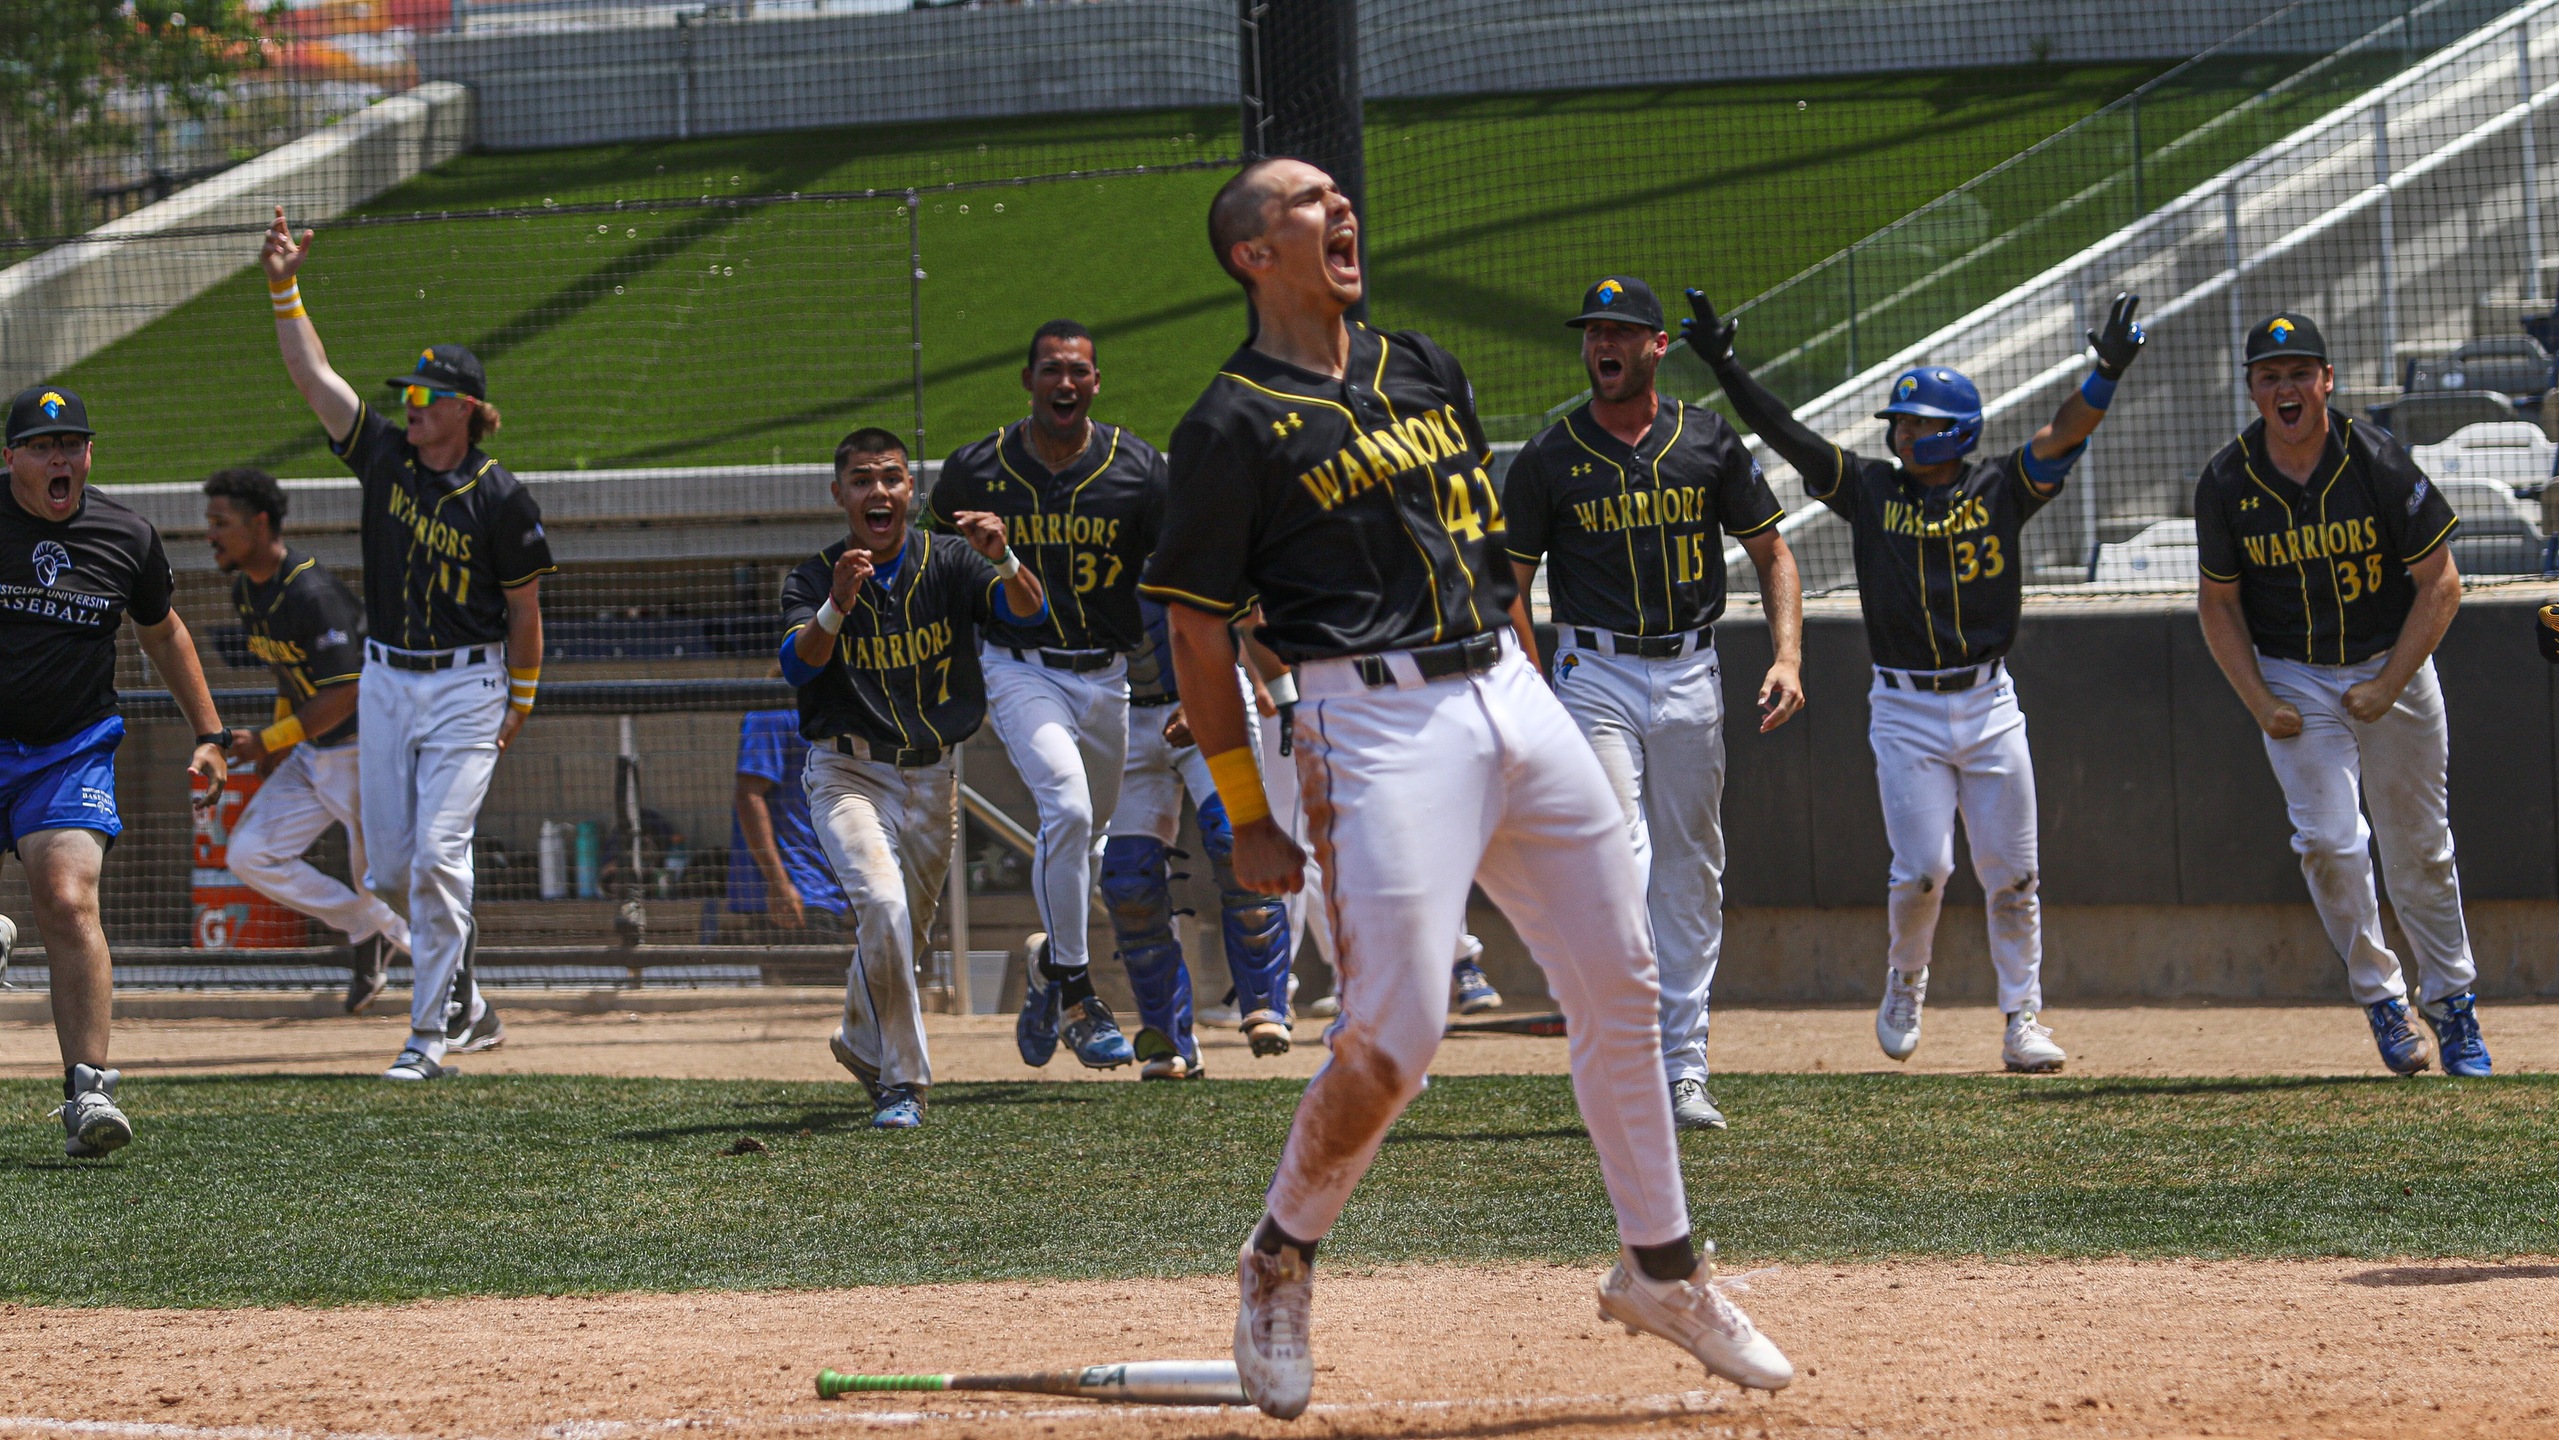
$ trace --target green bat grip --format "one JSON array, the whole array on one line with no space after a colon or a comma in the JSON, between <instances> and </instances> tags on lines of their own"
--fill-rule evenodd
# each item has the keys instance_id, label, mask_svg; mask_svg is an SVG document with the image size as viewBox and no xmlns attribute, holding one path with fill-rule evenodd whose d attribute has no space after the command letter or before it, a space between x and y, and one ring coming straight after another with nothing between
<instances>
[{"instance_id":1,"label":"green bat grip","mask_svg":"<svg viewBox=\"0 0 2559 1440\"><path fill-rule=\"evenodd\" d=\"M915 1391L939 1392L948 1389L951 1377L947 1375L848 1375L824 1368L817 1377L816 1385L819 1398L832 1399L848 1393L863 1392Z\"/></svg>"}]
</instances>

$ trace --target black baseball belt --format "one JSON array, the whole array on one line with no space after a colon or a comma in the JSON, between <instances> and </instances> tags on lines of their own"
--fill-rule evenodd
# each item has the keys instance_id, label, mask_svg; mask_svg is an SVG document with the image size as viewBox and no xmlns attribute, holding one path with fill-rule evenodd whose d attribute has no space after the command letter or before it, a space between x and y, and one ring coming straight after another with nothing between
<instances>
[{"instance_id":1,"label":"black baseball belt","mask_svg":"<svg viewBox=\"0 0 2559 1440\"><path fill-rule=\"evenodd\" d=\"M1129 701L1131 708L1158 708L1178 703L1179 698L1177 694L1162 694L1139 696L1132 696Z\"/></svg>"},{"instance_id":2,"label":"black baseball belt","mask_svg":"<svg viewBox=\"0 0 2559 1440\"><path fill-rule=\"evenodd\" d=\"M1931 672L1899 671L1879 666L1876 670L1888 689L1905 689L1925 693L1955 693L1965 691L1996 678L2001 671L2002 661L1994 660L1984 664L1955 670Z\"/></svg>"},{"instance_id":3,"label":"black baseball belt","mask_svg":"<svg viewBox=\"0 0 2559 1440\"><path fill-rule=\"evenodd\" d=\"M838 735L832 739L833 749L850 757L906 768L919 768L937 764L946 752L939 747L908 748L884 744L849 735Z\"/></svg>"},{"instance_id":4,"label":"black baseball belt","mask_svg":"<svg viewBox=\"0 0 2559 1440\"><path fill-rule=\"evenodd\" d=\"M1484 631L1459 641L1400 652L1411 656L1423 681L1490 671L1499 662L1502 652L1500 631ZM1372 689L1393 686L1398 683L1384 655L1354 656L1355 673Z\"/></svg>"},{"instance_id":5,"label":"black baseball belt","mask_svg":"<svg viewBox=\"0 0 2559 1440\"><path fill-rule=\"evenodd\" d=\"M1088 673L1106 668L1118 658L1118 652L1109 649L1083 650L1028 649L997 644L996 649L1018 661L1029 663L1035 662L1051 669L1082 673Z\"/></svg>"},{"instance_id":6,"label":"black baseball belt","mask_svg":"<svg viewBox=\"0 0 2559 1440\"><path fill-rule=\"evenodd\" d=\"M1713 628L1709 626L1692 632L1686 631L1665 635L1643 636L1579 627L1564 627L1564 633L1576 647L1591 650L1607 649L1618 655L1639 658L1678 658L1685 654L1703 653L1713 645ZM1696 638L1692 649L1688 644L1692 635Z\"/></svg>"},{"instance_id":7,"label":"black baseball belt","mask_svg":"<svg viewBox=\"0 0 2559 1440\"><path fill-rule=\"evenodd\" d=\"M434 672L496 660L501 652L501 647L494 645L469 646L447 651L422 652L408 651L368 642L368 655L393 668L415 672Z\"/></svg>"}]
</instances>

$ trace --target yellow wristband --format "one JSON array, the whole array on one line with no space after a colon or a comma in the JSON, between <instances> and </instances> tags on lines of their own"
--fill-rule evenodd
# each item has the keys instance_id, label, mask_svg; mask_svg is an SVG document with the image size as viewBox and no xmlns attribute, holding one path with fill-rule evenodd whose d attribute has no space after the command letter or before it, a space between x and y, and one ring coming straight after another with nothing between
<instances>
[{"instance_id":1,"label":"yellow wristband","mask_svg":"<svg viewBox=\"0 0 2559 1440\"><path fill-rule=\"evenodd\" d=\"M298 716L289 714L260 732L261 742L269 754L276 754L285 751L306 738L304 728Z\"/></svg>"},{"instance_id":2,"label":"yellow wristband","mask_svg":"<svg viewBox=\"0 0 2559 1440\"><path fill-rule=\"evenodd\" d=\"M1240 826L1269 818L1271 813L1258 766L1249 748L1239 747L1206 759L1214 786L1225 808L1231 826Z\"/></svg>"},{"instance_id":3,"label":"yellow wristband","mask_svg":"<svg viewBox=\"0 0 2559 1440\"><path fill-rule=\"evenodd\" d=\"M540 675L539 667L520 669L510 667L508 671L510 684L510 706L517 710L529 713L534 707Z\"/></svg>"},{"instance_id":4,"label":"yellow wristband","mask_svg":"<svg viewBox=\"0 0 2559 1440\"><path fill-rule=\"evenodd\" d=\"M280 287L270 280L269 287L272 307L277 318L281 319L305 317L306 313L299 294L297 278Z\"/></svg>"}]
</instances>

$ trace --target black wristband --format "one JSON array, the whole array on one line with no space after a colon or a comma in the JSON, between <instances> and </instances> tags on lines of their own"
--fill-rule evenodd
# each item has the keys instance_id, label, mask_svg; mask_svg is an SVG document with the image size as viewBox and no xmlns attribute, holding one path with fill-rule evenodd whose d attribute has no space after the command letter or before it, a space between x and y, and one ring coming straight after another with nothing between
<instances>
[{"instance_id":1,"label":"black wristband","mask_svg":"<svg viewBox=\"0 0 2559 1440\"><path fill-rule=\"evenodd\" d=\"M195 743L199 746L210 745L227 749L230 742L230 734L227 730L197 734Z\"/></svg>"}]
</instances>

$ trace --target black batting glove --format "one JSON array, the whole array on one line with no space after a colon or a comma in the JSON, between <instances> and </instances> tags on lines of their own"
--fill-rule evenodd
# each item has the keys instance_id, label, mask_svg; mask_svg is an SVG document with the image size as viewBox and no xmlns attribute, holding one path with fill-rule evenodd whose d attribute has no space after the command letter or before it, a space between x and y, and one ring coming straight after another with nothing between
<instances>
[{"instance_id":1,"label":"black batting glove","mask_svg":"<svg viewBox=\"0 0 2559 1440\"><path fill-rule=\"evenodd\" d=\"M1719 316L1712 303L1701 289L1687 288L1684 293L1694 313L1694 318L1681 320L1680 338L1688 344L1692 351L1711 366L1725 364L1733 359L1738 320Z\"/></svg>"},{"instance_id":2,"label":"black batting glove","mask_svg":"<svg viewBox=\"0 0 2559 1440\"><path fill-rule=\"evenodd\" d=\"M2145 330L2133 319L2139 303L2138 295L2119 292L2114 298L2107 318L2100 329L2087 332L2087 341L2095 353L2097 374L2110 381L2118 380L2138 357L2147 338Z\"/></svg>"},{"instance_id":3,"label":"black batting glove","mask_svg":"<svg viewBox=\"0 0 2559 1440\"><path fill-rule=\"evenodd\" d=\"M1276 706L1279 725L1278 753L1283 757L1293 756L1294 713L1297 707L1295 702Z\"/></svg>"}]
</instances>

